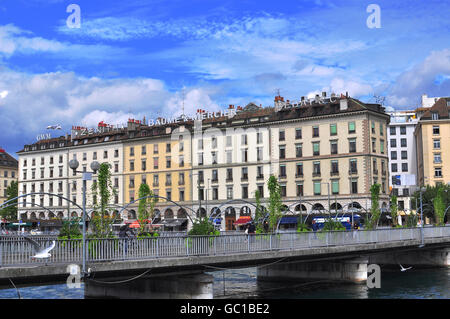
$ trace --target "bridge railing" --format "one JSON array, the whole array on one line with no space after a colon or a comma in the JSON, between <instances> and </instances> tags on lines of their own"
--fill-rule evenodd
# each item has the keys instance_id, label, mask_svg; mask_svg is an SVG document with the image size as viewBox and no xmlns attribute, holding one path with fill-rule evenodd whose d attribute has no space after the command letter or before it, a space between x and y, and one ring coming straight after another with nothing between
<instances>
[{"instance_id":1,"label":"bridge railing","mask_svg":"<svg viewBox=\"0 0 450 319\"><path fill-rule=\"evenodd\" d=\"M421 228L399 228L397 229L386 229L355 231L307 232L290 232L274 234L262 234L250 235L238 233L224 236L168 236L148 238L122 239L117 238L99 239L87 239L87 262L94 262L124 260L134 260L158 258L171 258L191 256L222 255L227 255L267 251L303 249L318 247L337 246L388 242L417 240L421 240ZM31 244L22 237L14 236L0 236L0 267L48 263L80 263L82 259L82 239L56 240L55 248L50 252L51 257L39 260L30 258L36 254ZM424 238L443 237L450 237L450 227L424 227ZM38 238L32 237L45 247L50 246L53 239L46 237Z\"/></svg>"}]
</instances>

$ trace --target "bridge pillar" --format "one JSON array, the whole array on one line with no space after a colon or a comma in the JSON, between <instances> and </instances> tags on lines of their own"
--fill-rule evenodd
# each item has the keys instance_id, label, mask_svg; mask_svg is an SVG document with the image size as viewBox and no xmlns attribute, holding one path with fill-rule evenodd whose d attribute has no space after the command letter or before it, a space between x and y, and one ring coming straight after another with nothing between
<instances>
[{"instance_id":1,"label":"bridge pillar","mask_svg":"<svg viewBox=\"0 0 450 319\"><path fill-rule=\"evenodd\" d=\"M381 265L396 265L400 264L405 267L411 265L415 266L430 267L443 267L450 266L450 248L430 249L426 249L426 247L415 250L405 252L391 253L386 253L374 255L369 256L369 262Z\"/></svg>"},{"instance_id":2,"label":"bridge pillar","mask_svg":"<svg viewBox=\"0 0 450 319\"><path fill-rule=\"evenodd\" d=\"M127 278L120 279L116 278L112 279L104 279L86 280L85 285L85 298L128 299L213 299L213 276L201 273L196 274L180 275L159 275L142 277L132 281L117 284L105 283L101 283L107 281L111 282L118 281L125 281Z\"/></svg>"},{"instance_id":3,"label":"bridge pillar","mask_svg":"<svg viewBox=\"0 0 450 319\"><path fill-rule=\"evenodd\" d=\"M366 282L367 278L367 266L368 262L367 258L353 258L353 259L326 261L310 262L294 262L280 263L264 267L257 268L257 276L258 280L266 281L293 280L318 280L326 279L352 282L357 283Z\"/></svg>"}]
</instances>

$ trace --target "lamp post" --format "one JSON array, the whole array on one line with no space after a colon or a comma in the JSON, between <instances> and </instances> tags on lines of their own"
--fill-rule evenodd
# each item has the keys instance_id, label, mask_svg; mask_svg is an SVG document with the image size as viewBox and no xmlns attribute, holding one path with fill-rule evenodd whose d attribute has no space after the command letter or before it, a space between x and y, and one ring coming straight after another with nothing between
<instances>
[{"instance_id":1,"label":"lamp post","mask_svg":"<svg viewBox=\"0 0 450 319\"><path fill-rule=\"evenodd\" d=\"M421 223L421 245L419 246L423 247L424 245L424 228L423 230L424 225L423 214L423 208L422 193L427 190L426 189L425 187L421 187L420 190L420 205Z\"/></svg>"},{"instance_id":2,"label":"lamp post","mask_svg":"<svg viewBox=\"0 0 450 319\"><path fill-rule=\"evenodd\" d=\"M69 161L69 166L73 171L75 173L82 173L83 186L82 190L83 196L83 206L82 204L83 209L82 220L83 224L82 241L82 248L83 252L82 263L82 277L86 277L86 196L87 180L92 180L92 174L96 174L100 167L100 164L96 161L92 162L90 166L93 172L81 171L77 171L79 164L74 155L73 159Z\"/></svg>"}]
</instances>

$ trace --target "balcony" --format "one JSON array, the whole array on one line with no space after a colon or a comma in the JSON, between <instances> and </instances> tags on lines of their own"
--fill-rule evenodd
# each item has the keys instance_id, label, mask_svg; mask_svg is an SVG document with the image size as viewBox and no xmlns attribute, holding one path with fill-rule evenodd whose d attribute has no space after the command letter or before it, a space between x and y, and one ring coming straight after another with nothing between
<instances>
[{"instance_id":1,"label":"balcony","mask_svg":"<svg viewBox=\"0 0 450 319\"><path fill-rule=\"evenodd\" d=\"M217 177L212 179L211 178L211 183L218 183L218 178Z\"/></svg>"},{"instance_id":2,"label":"balcony","mask_svg":"<svg viewBox=\"0 0 450 319\"><path fill-rule=\"evenodd\" d=\"M233 178L232 177L228 177L227 179L226 177L226 182L233 182Z\"/></svg>"},{"instance_id":3,"label":"balcony","mask_svg":"<svg viewBox=\"0 0 450 319\"><path fill-rule=\"evenodd\" d=\"M359 173L358 172L357 169L350 169L349 172L350 175L354 175Z\"/></svg>"},{"instance_id":4,"label":"balcony","mask_svg":"<svg viewBox=\"0 0 450 319\"><path fill-rule=\"evenodd\" d=\"M248 181L248 176L247 175L242 177L241 176L241 181Z\"/></svg>"},{"instance_id":5,"label":"balcony","mask_svg":"<svg viewBox=\"0 0 450 319\"><path fill-rule=\"evenodd\" d=\"M314 177L320 177L321 175L321 173L319 172L313 172L312 175Z\"/></svg>"},{"instance_id":6,"label":"balcony","mask_svg":"<svg viewBox=\"0 0 450 319\"><path fill-rule=\"evenodd\" d=\"M339 175L339 171L331 171L330 174L330 176L338 176Z\"/></svg>"},{"instance_id":7,"label":"balcony","mask_svg":"<svg viewBox=\"0 0 450 319\"><path fill-rule=\"evenodd\" d=\"M263 180L264 179L264 175L257 175L256 179L259 180Z\"/></svg>"},{"instance_id":8,"label":"balcony","mask_svg":"<svg viewBox=\"0 0 450 319\"><path fill-rule=\"evenodd\" d=\"M294 176L297 178L303 178L304 174L303 176L303 173L298 173Z\"/></svg>"},{"instance_id":9,"label":"balcony","mask_svg":"<svg viewBox=\"0 0 450 319\"><path fill-rule=\"evenodd\" d=\"M179 180L178 183L178 185L185 185L185 181L183 180Z\"/></svg>"},{"instance_id":10,"label":"balcony","mask_svg":"<svg viewBox=\"0 0 450 319\"><path fill-rule=\"evenodd\" d=\"M378 175L379 172L378 169L374 169L373 172L374 175Z\"/></svg>"}]
</instances>

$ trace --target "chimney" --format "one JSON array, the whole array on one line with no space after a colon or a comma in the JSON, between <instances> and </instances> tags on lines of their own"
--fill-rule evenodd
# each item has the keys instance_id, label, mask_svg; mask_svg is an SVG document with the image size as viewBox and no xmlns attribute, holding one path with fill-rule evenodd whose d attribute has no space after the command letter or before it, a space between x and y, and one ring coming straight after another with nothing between
<instances>
[{"instance_id":1,"label":"chimney","mask_svg":"<svg viewBox=\"0 0 450 319\"><path fill-rule=\"evenodd\" d=\"M301 96L301 101L304 101L305 100L305 96Z\"/></svg>"},{"instance_id":2,"label":"chimney","mask_svg":"<svg viewBox=\"0 0 450 319\"><path fill-rule=\"evenodd\" d=\"M348 99L348 91L346 91L346 96Z\"/></svg>"}]
</instances>

